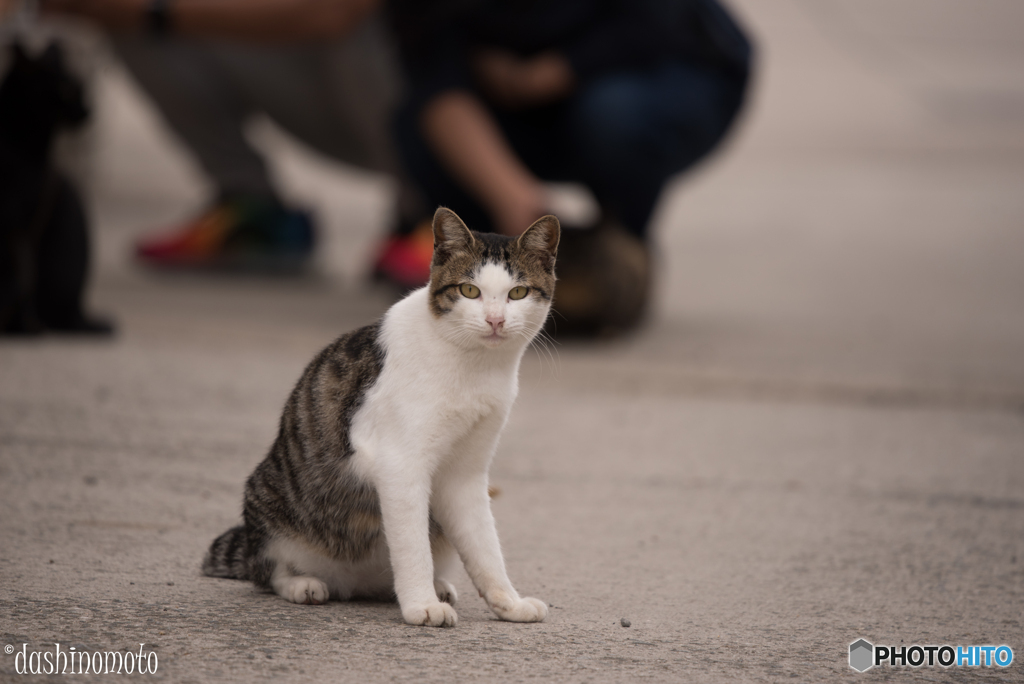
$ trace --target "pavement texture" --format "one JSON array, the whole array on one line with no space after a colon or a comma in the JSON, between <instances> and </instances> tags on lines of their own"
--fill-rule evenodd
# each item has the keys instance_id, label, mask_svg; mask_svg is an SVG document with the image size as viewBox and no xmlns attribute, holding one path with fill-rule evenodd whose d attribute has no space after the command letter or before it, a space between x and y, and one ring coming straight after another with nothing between
<instances>
[{"instance_id":1,"label":"pavement texture","mask_svg":"<svg viewBox=\"0 0 1024 684\"><path fill-rule=\"evenodd\" d=\"M382 314L390 295L362 284L368 259L385 226L391 187L383 180L320 160L265 122L253 128L289 192L315 206L328 232L318 276L295 280L160 276L135 270L126 249L142 230L193 212L204 194L202 178L114 63L100 59L92 183L97 245L93 305L118 317L121 334L113 341L0 341L0 642L18 649L153 650L160 662L153 680L181 682L583 681L1024 681L1024 135L1024 8L1012 0L745 0L734 5L760 42L762 62L751 108L728 149L666 192L657 220L660 283L654 317L642 332L625 340L559 345L553 353L531 352L522 370L522 390L491 475L501 492L493 504L511 577L521 592L551 604L547 622L524 626L496 621L462 575L457 629L406 627L395 604L359 603L295 606L241 582L200 577L198 564L211 539L238 520L243 481L270 445L283 402L306 362L331 339ZM859 675L847 665L848 645L861 637L875 644L1008 644L1018 656L1009 668L877 668ZM13 655L0 655L0 681L20 681Z\"/></svg>"}]
</instances>

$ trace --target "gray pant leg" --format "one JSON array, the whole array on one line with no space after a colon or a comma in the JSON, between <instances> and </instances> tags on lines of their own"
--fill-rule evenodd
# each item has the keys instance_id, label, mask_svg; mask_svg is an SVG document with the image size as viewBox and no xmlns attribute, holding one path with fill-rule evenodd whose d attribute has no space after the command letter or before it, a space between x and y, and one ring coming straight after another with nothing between
<instances>
[{"instance_id":1,"label":"gray pant leg","mask_svg":"<svg viewBox=\"0 0 1024 684\"><path fill-rule=\"evenodd\" d=\"M341 41L301 45L273 49L223 44L214 47L214 51L235 85L260 110L282 127L315 149L342 162L377 171L396 173L398 165L390 128L391 117L399 96L399 69L392 45L379 18L371 18Z\"/></svg>"},{"instance_id":2,"label":"gray pant leg","mask_svg":"<svg viewBox=\"0 0 1024 684\"><path fill-rule=\"evenodd\" d=\"M169 125L178 135L221 191L263 194L273 193L263 159L251 148L244 136L243 125L254 110L254 104L245 92L237 87L232 76L207 42L173 38L163 40L134 35L117 37L113 41L116 51L135 78L156 105Z\"/></svg>"},{"instance_id":3,"label":"gray pant leg","mask_svg":"<svg viewBox=\"0 0 1024 684\"><path fill-rule=\"evenodd\" d=\"M343 162L374 170L396 173L398 166L390 131L391 113L399 94L398 62L379 18L370 19L342 42L269 47L171 38L162 40L139 36L115 39L116 48L126 64L221 190L260 193L272 192L264 162L244 138L244 124L253 113L262 112L312 147Z\"/></svg>"}]
</instances>

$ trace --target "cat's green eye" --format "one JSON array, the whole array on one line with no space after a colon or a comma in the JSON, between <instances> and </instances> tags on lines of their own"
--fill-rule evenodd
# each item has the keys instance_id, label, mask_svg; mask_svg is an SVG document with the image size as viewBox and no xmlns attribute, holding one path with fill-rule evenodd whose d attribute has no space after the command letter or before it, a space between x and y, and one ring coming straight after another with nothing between
<instances>
[{"instance_id":1,"label":"cat's green eye","mask_svg":"<svg viewBox=\"0 0 1024 684\"><path fill-rule=\"evenodd\" d=\"M468 283L462 283L459 288L462 295L468 298L473 299L480 297L480 291L478 287L472 284Z\"/></svg>"},{"instance_id":2,"label":"cat's green eye","mask_svg":"<svg viewBox=\"0 0 1024 684\"><path fill-rule=\"evenodd\" d=\"M523 286L519 286L514 288L510 291L508 295L511 300L519 300L524 298L529 292L529 288Z\"/></svg>"}]
</instances>

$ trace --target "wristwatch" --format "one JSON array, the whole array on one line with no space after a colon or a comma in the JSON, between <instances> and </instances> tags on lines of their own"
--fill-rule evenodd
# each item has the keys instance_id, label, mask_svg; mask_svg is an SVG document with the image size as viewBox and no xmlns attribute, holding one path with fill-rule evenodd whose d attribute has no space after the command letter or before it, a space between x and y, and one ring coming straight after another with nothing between
<instances>
[{"instance_id":1,"label":"wristwatch","mask_svg":"<svg viewBox=\"0 0 1024 684\"><path fill-rule=\"evenodd\" d=\"M162 37L171 33L172 29L172 25L170 9L171 0L148 0L145 13L146 25L150 33L155 36Z\"/></svg>"}]
</instances>

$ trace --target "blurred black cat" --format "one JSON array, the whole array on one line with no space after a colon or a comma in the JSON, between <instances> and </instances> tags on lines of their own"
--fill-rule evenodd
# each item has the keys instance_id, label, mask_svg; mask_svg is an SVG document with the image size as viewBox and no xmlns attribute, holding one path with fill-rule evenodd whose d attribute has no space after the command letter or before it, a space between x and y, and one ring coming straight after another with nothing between
<instances>
[{"instance_id":1,"label":"blurred black cat","mask_svg":"<svg viewBox=\"0 0 1024 684\"><path fill-rule=\"evenodd\" d=\"M81 83L66 69L62 48L53 43L39 57L31 57L20 43L11 45L10 67L0 86L0 333L39 333L45 330L110 334L111 324L85 316L81 305L87 272L89 253L87 221L78 195L70 181L56 169L50 156L57 131L82 124L89 117Z\"/></svg>"}]
</instances>

